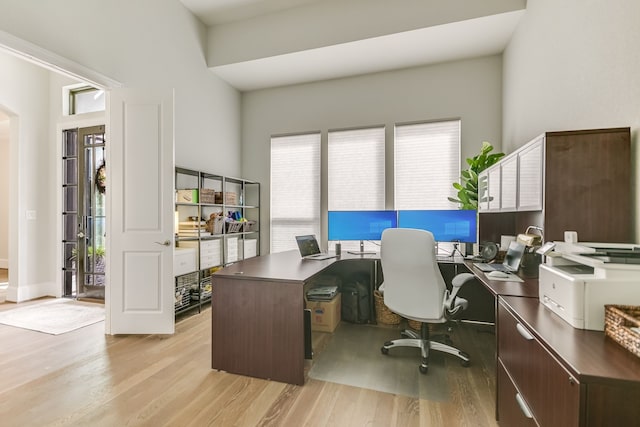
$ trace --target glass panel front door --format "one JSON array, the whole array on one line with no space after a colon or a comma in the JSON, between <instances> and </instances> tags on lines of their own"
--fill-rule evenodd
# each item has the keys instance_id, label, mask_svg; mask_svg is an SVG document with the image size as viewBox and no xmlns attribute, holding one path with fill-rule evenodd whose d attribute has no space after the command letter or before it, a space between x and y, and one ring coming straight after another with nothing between
<instances>
[{"instance_id":1,"label":"glass panel front door","mask_svg":"<svg viewBox=\"0 0 640 427\"><path fill-rule=\"evenodd\" d=\"M106 218L105 202L106 182L105 129L103 125L88 128L65 130L63 134L63 249L63 296L79 298L104 299L104 289Z\"/></svg>"}]
</instances>

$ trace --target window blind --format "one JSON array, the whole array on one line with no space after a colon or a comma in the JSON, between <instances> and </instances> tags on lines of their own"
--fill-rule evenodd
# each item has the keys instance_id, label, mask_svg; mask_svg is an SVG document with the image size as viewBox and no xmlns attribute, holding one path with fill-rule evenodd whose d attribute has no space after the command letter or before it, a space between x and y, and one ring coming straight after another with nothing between
<instances>
[{"instance_id":1,"label":"window blind","mask_svg":"<svg viewBox=\"0 0 640 427\"><path fill-rule=\"evenodd\" d=\"M385 208L385 127L380 127L332 131L328 132L328 210L381 210ZM343 249L359 249L359 242L343 242Z\"/></svg>"},{"instance_id":2,"label":"window blind","mask_svg":"<svg viewBox=\"0 0 640 427\"><path fill-rule=\"evenodd\" d=\"M384 143L384 126L374 128L337 131L329 131L328 136L328 210L377 210L384 209L385 204Z\"/></svg>"},{"instance_id":3,"label":"window blind","mask_svg":"<svg viewBox=\"0 0 640 427\"><path fill-rule=\"evenodd\" d=\"M456 191L452 186L453 182L459 181L460 169L460 120L401 125L395 125L395 198L394 205L396 210L409 209L457 209L457 206L446 198L456 196Z\"/></svg>"},{"instance_id":4,"label":"window blind","mask_svg":"<svg viewBox=\"0 0 640 427\"><path fill-rule=\"evenodd\" d=\"M271 252L279 252L296 248L295 235L315 234L320 240L320 133L271 137L270 240Z\"/></svg>"}]
</instances>

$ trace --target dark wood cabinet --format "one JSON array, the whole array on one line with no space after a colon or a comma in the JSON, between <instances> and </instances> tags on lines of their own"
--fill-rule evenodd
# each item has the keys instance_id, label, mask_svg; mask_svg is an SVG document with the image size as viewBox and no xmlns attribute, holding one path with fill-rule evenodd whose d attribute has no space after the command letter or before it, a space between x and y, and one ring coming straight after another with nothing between
<instances>
[{"instance_id":1,"label":"dark wood cabinet","mask_svg":"<svg viewBox=\"0 0 640 427\"><path fill-rule=\"evenodd\" d=\"M577 427L579 418L579 408L580 386L578 382L545 348L523 324L519 322L503 305L499 305L498 357L500 363L509 374L512 379L514 388L518 390L520 398L525 402L539 425Z\"/></svg>"},{"instance_id":2,"label":"dark wood cabinet","mask_svg":"<svg viewBox=\"0 0 640 427\"><path fill-rule=\"evenodd\" d=\"M480 241L500 242L500 235L514 235L524 232L528 226L535 225L543 228L545 241L564 240L564 231L577 231L579 241L604 242L632 242L630 128L614 128L590 130L558 132L546 132L484 172L488 178L490 188L500 188L500 201L508 201L506 194L512 194L516 188L516 204L503 202L499 208L495 203L479 210L479 231ZM490 183L493 176L501 177L501 186ZM517 160L517 179L513 179L513 163ZM494 168L506 168L501 174L491 173Z\"/></svg>"},{"instance_id":3,"label":"dark wood cabinet","mask_svg":"<svg viewBox=\"0 0 640 427\"><path fill-rule=\"evenodd\" d=\"M605 336L603 332L576 329L548 310L534 298L510 297L499 297L497 313L497 416L501 427L535 425L542 427L551 426L586 427L616 425L638 425L640 418L640 407L636 404L640 396L640 359L635 356Z\"/></svg>"}]
</instances>

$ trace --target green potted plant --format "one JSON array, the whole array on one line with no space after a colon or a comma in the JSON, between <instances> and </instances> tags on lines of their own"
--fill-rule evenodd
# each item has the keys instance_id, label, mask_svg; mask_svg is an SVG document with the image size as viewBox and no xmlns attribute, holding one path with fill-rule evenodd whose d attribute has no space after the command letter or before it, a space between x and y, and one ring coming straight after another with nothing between
<instances>
[{"instance_id":1,"label":"green potted plant","mask_svg":"<svg viewBox=\"0 0 640 427\"><path fill-rule=\"evenodd\" d=\"M457 198L452 197L448 197L449 201L459 204L461 209L470 210L477 210L479 201L478 191L479 187L478 174L499 161L505 154L503 153L491 153L494 148L491 143L483 140L481 149L479 154L471 158L466 159L469 168L461 172L461 182L453 182L453 186L457 191Z\"/></svg>"}]
</instances>

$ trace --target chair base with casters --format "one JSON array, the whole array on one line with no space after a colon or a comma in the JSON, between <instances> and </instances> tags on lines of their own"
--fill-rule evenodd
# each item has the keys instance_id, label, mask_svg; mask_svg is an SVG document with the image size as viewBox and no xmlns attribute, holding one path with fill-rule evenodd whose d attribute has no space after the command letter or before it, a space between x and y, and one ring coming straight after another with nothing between
<instances>
[{"instance_id":1,"label":"chair base with casters","mask_svg":"<svg viewBox=\"0 0 640 427\"><path fill-rule=\"evenodd\" d=\"M470 365L470 358L468 354L455 348L450 345L435 341L430 338L429 324L422 322L420 334L410 330L406 330L402 331L402 335L408 337L385 342L381 350L382 354L388 355L390 349L396 347L413 347L420 348L421 352L421 362L419 369L421 373L426 374L428 370L429 350L439 351L453 355L459 358L462 366L467 367ZM449 336L445 336L447 341L450 342Z\"/></svg>"}]
</instances>

